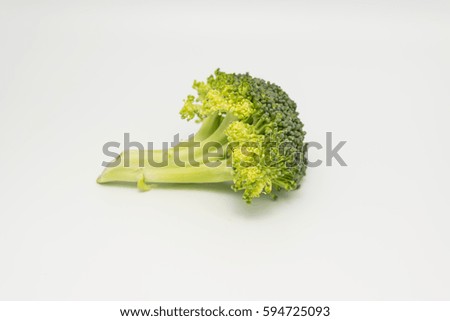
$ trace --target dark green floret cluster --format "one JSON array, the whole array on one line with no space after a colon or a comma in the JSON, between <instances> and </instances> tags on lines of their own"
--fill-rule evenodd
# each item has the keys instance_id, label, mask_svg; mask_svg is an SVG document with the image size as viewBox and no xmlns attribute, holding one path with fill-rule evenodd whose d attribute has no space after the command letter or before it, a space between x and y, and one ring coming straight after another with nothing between
<instances>
[{"instance_id":1,"label":"dark green floret cluster","mask_svg":"<svg viewBox=\"0 0 450 321\"><path fill-rule=\"evenodd\" d=\"M288 191L298 189L306 170L306 145L304 141L305 133L297 111L296 103L277 85L246 74L227 73L217 70L204 82L195 81L193 87L198 94L188 96L180 113L183 118L189 120L194 119L203 124L193 138L199 145L192 158L199 163L177 169L172 160L176 155L182 159L188 159L188 148L182 147L167 151L169 162L167 168L153 168L147 165L139 171L133 167L134 175L125 175L128 181L136 181L141 188L148 184L169 182L193 183L230 181L235 191L243 190L243 198L248 202L264 193L276 198L276 191L284 190ZM99 179L100 183L112 181L125 180L121 175L124 169L107 169ZM205 158L205 147L215 143L215 158Z\"/></svg>"}]
</instances>

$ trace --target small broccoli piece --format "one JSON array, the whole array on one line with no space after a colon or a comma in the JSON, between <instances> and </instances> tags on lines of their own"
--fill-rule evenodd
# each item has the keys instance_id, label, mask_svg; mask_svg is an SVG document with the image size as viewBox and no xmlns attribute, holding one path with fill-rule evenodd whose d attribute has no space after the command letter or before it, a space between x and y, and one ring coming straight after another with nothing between
<instances>
[{"instance_id":1,"label":"small broccoli piece","mask_svg":"<svg viewBox=\"0 0 450 321\"><path fill-rule=\"evenodd\" d=\"M182 118L189 120L195 119L202 123L200 129L189 141L168 150L142 151L132 150L121 153L119 166L107 167L97 181L98 183L119 182L135 182L140 190L148 190L151 183L202 183L231 182L233 191L243 191L243 199L249 202L265 193L276 199L276 191L298 189L306 170L306 145L304 141L305 133L296 108L296 104L278 85L244 74L225 73L218 69L204 82L194 81L193 87L197 92L196 96L190 95L185 99L183 107L180 112ZM149 154L155 161L167 158L167 165L162 167L149 165ZM193 144L197 144L195 148L190 148ZM181 160L185 165L179 166Z\"/></svg>"}]
</instances>

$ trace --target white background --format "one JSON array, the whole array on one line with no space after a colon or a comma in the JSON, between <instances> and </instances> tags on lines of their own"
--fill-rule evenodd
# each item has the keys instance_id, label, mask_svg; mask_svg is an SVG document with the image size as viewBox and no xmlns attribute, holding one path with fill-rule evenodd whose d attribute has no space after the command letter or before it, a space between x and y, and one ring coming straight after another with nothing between
<instances>
[{"instance_id":1,"label":"white background","mask_svg":"<svg viewBox=\"0 0 450 321\"><path fill-rule=\"evenodd\" d=\"M0 1L0 291L0 299L105 300L367 300L450 299L449 137L450 95L450 3L446 1L258 1L159 1ZM228 72L247 72L280 84L297 103L309 140L325 143L325 132L333 132L334 141L347 140L341 154L349 166L310 168L301 190L282 195L276 203L264 198L249 206L225 186L158 188L143 194L132 187L100 186L94 182L101 169L103 143L113 140L121 142L125 131L136 141L170 141L176 132L187 137L198 125L180 120L178 113L194 79L202 80L218 67ZM314 158L324 158L324 150L313 153Z\"/></svg>"},{"instance_id":2,"label":"white background","mask_svg":"<svg viewBox=\"0 0 450 321\"><path fill-rule=\"evenodd\" d=\"M219 306L227 315L230 311L233 315L239 314L246 315L246 319L259 320L288 320L295 316L304 315L301 320L354 321L377 321L381 320L388 321L397 321L401 320L414 321L430 320L437 321L448 321L450 317L450 301L310 301L304 302L294 301L163 301L48 301L0 301L0 317L9 321L37 320L41 321L60 321L63 315L65 321L77 321L81 320L92 321L105 320L109 321L124 320L121 313L127 313L125 311L142 309L153 314L162 308L166 315L173 315L183 313L185 309L196 310L203 308L213 310L202 315L217 314ZM322 307L322 311L319 317L312 307ZM272 312L271 307L277 307L278 311L283 311L284 315ZM217 317L211 316L209 317L201 317L201 320L217 320ZM279 310L282 306L294 308L287 308ZM315 313L313 316L308 315L308 309L311 314ZM152 315L152 319L159 318Z\"/></svg>"}]
</instances>

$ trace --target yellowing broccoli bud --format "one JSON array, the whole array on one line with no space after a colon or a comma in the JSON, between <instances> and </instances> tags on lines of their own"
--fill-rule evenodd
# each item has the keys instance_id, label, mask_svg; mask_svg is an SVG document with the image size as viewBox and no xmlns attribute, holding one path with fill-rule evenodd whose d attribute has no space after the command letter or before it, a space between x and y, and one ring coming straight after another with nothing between
<instances>
[{"instance_id":1,"label":"yellowing broccoli bud","mask_svg":"<svg viewBox=\"0 0 450 321\"><path fill-rule=\"evenodd\" d=\"M231 85L225 80L212 77L209 77L206 83L204 82L194 81L193 87L197 92L197 99L190 95L185 102L185 106L182 110L182 115L186 116L183 118L191 119L196 115L199 119L203 119L214 113L224 114L231 113L239 119L246 119L252 115L254 111L254 107L251 101L246 98L245 94L249 92L250 85L242 82L238 85ZM198 104L193 104L195 100Z\"/></svg>"},{"instance_id":2,"label":"yellowing broccoli bud","mask_svg":"<svg viewBox=\"0 0 450 321\"><path fill-rule=\"evenodd\" d=\"M254 166L242 168L235 174L234 185L233 187L235 191L240 190L244 190L243 199L250 203L253 198L257 198L263 193L269 194L272 190L272 186L270 178L259 167Z\"/></svg>"},{"instance_id":3,"label":"yellowing broccoli bud","mask_svg":"<svg viewBox=\"0 0 450 321\"><path fill-rule=\"evenodd\" d=\"M254 127L248 124L239 121L235 121L229 126L225 132L230 142L263 142L263 135L258 135Z\"/></svg>"},{"instance_id":4,"label":"yellowing broccoli bud","mask_svg":"<svg viewBox=\"0 0 450 321\"><path fill-rule=\"evenodd\" d=\"M231 103L230 108L229 106L229 111L235 115L240 119L245 119L249 117L254 112L252 103L248 100L244 99L242 99Z\"/></svg>"},{"instance_id":5,"label":"yellowing broccoli bud","mask_svg":"<svg viewBox=\"0 0 450 321\"><path fill-rule=\"evenodd\" d=\"M183 108L179 111L183 119L187 119L190 120L194 118L195 116L199 114L199 109L201 106L197 104L194 103L195 97L191 95L190 95L185 99Z\"/></svg>"}]
</instances>

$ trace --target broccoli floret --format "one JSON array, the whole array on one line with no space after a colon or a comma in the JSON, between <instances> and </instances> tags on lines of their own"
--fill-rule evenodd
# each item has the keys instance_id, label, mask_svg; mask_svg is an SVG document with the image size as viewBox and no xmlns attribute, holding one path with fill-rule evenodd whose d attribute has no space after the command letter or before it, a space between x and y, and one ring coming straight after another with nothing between
<instances>
[{"instance_id":1,"label":"broccoli floret","mask_svg":"<svg viewBox=\"0 0 450 321\"><path fill-rule=\"evenodd\" d=\"M194 81L193 87L197 92L196 96L190 95L185 99L183 107L180 112L182 118L189 120L195 119L202 124L199 130L191 139L168 150L146 151L130 150L121 154L118 166L106 168L97 181L98 183L117 182L135 182L140 190L148 190L152 183L198 183L231 182L234 191L243 191L243 199L249 203L264 193L276 198L276 191L284 190L288 191L298 189L306 170L306 145L304 141L305 133L296 108L296 103L277 85L246 74L225 73L218 69L204 82ZM148 163L151 156L154 161L168 160L166 166L155 166Z\"/></svg>"}]
</instances>

